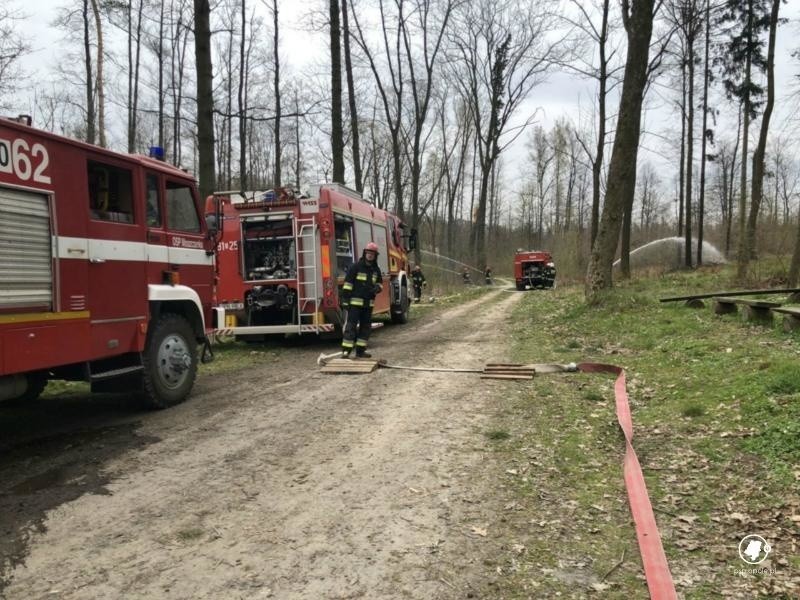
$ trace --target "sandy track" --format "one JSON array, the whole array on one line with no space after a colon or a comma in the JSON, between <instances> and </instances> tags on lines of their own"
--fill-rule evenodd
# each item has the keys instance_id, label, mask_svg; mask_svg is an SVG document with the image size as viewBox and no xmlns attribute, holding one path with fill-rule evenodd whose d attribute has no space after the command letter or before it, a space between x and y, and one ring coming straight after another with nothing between
<instances>
[{"instance_id":1,"label":"sandy track","mask_svg":"<svg viewBox=\"0 0 800 600\"><path fill-rule=\"evenodd\" d=\"M44 435L8 436L0 465L0 530L4 533L1 595L10 598L419 598L463 598L472 587L481 553L481 538L472 534L495 509L490 491L481 486L481 474L492 457L484 452L481 435L492 409L491 400L507 384L479 381L478 376L387 370L368 375L322 375L314 367L316 356L333 344L288 349L278 359L243 372L199 379L192 401L172 410L144 415L105 404L60 409L69 425L54 425L58 418L38 412L25 416L43 421ZM506 359L507 314L520 295L495 292L407 327L388 327L373 336L373 353L395 364L480 367L488 361Z\"/></svg>"}]
</instances>

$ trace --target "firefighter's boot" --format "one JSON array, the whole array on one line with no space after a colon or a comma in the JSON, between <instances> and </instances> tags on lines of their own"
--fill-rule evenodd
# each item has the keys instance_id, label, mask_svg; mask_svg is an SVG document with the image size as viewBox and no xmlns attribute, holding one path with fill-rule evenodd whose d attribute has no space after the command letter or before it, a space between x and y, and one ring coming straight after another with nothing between
<instances>
[{"instance_id":1,"label":"firefighter's boot","mask_svg":"<svg viewBox=\"0 0 800 600\"><path fill-rule=\"evenodd\" d=\"M346 359L350 358L350 350L348 349L343 349L341 353L341 358Z\"/></svg>"},{"instance_id":2,"label":"firefighter's boot","mask_svg":"<svg viewBox=\"0 0 800 600\"><path fill-rule=\"evenodd\" d=\"M371 358L372 354L369 352L365 350L358 350L356 353L356 357L359 358Z\"/></svg>"}]
</instances>

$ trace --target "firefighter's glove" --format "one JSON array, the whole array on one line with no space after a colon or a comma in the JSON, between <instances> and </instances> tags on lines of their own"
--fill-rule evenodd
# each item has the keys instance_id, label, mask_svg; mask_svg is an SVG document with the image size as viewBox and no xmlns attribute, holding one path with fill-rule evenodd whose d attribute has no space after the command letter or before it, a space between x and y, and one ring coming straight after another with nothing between
<instances>
[{"instance_id":1,"label":"firefighter's glove","mask_svg":"<svg viewBox=\"0 0 800 600\"><path fill-rule=\"evenodd\" d=\"M379 283L374 286L373 291L374 294L377 295L381 292L383 288L382 284Z\"/></svg>"},{"instance_id":2,"label":"firefighter's glove","mask_svg":"<svg viewBox=\"0 0 800 600\"><path fill-rule=\"evenodd\" d=\"M422 284L422 287L427 287L427 283L425 280Z\"/></svg>"}]
</instances>

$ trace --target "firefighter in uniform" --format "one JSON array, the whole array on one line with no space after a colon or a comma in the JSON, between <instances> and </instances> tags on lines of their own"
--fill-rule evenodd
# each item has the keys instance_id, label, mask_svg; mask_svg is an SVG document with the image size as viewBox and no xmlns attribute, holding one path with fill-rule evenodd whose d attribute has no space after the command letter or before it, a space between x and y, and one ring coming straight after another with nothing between
<instances>
[{"instance_id":1,"label":"firefighter in uniform","mask_svg":"<svg viewBox=\"0 0 800 600\"><path fill-rule=\"evenodd\" d=\"M424 287L427 285L426 279L419 265L415 265L412 270L411 276L414 292L415 299L415 303L419 303L421 299L422 289Z\"/></svg>"},{"instance_id":2,"label":"firefighter in uniform","mask_svg":"<svg viewBox=\"0 0 800 600\"><path fill-rule=\"evenodd\" d=\"M352 265L347 271L343 287L342 307L347 310L342 343L342 357L347 358L355 347L356 356L367 358L371 356L366 350L368 339L371 332L371 318L375 297L382 289L382 274L377 263L378 247L373 241L366 245L360 260Z\"/></svg>"}]
</instances>

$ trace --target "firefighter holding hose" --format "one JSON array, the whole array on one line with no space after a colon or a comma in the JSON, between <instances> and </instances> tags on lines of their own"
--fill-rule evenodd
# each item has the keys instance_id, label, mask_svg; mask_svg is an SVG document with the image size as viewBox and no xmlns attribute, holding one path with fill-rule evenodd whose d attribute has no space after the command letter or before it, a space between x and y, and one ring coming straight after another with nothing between
<instances>
[{"instance_id":1,"label":"firefighter holding hose","mask_svg":"<svg viewBox=\"0 0 800 600\"><path fill-rule=\"evenodd\" d=\"M355 347L356 357L370 358L371 354L366 351L368 339L371 332L371 318L375 297L382 289L382 274L377 263L378 247L374 242L369 242L364 249L361 259L350 267L347 272L342 290L342 308L347 311L343 333L342 348L342 358L348 358Z\"/></svg>"}]
</instances>

